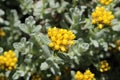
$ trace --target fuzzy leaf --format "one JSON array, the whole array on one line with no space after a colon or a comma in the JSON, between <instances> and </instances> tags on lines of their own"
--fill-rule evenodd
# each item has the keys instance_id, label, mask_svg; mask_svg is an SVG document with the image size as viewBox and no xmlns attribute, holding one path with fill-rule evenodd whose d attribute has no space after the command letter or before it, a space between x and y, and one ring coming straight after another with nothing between
<instances>
[{"instance_id":1,"label":"fuzzy leaf","mask_svg":"<svg viewBox=\"0 0 120 80\"><path fill-rule=\"evenodd\" d=\"M47 58L48 57L50 56L50 51L48 47L49 46L43 45L42 44L42 48Z\"/></svg>"},{"instance_id":2,"label":"fuzzy leaf","mask_svg":"<svg viewBox=\"0 0 120 80\"><path fill-rule=\"evenodd\" d=\"M35 27L32 31L33 32L39 32L41 29L42 28L41 25L39 25Z\"/></svg>"},{"instance_id":3,"label":"fuzzy leaf","mask_svg":"<svg viewBox=\"0 0 120 80\"><path fill-rule=\"evenodd\" d=\"M78 49L80 52L84 52L88 50L89 48L89 44L87 43L82 43L78 45Z\"/></svg>"},{"instance_id":4,"label":"fuzzy leaf","mask_svg":"<svg viewBox=\"0 0 120 80\"><path fill-rule=\"evenodd\" d=\"M21 24L19 27L22 31L28 34L30 33L28 28L25 24Z\"/></svg>"},{"instance_id":5,"label":"fuzzy leaf","mask_svg":"<svg viewBox=\"0 0 120 80\"><path fill-rule=\"evenodd\" d=\"M116 25L115 25L111 28L115 31L120 31L120 24Z\"/></svg>"},{"instance_id":6,"label":"fuzzy leaf","mask_svg":"<svg viewBox=\"0 0 120 80\"><path fill-rule=\"evenodd\" d=\"M40 67L41 70L47 70L49 67L47 63L45 62L43 62Z\"/></svg>"},{"instance_id":7,"label":"fuzzy leaf","mask_svg":"<svg viewBox=\"0 0 120 80\"><path fill-rule=\"evenodd\" d=\"M3 16L5 13L1 8L0 11L0 16Z\"/></svg>"},{"instance_id":8,"label":"fuzzy leaf","mask_svg":"<svg viewBox=\"0 0 120 80\"><path fill-rule=\"evenodd\" d=\"M31 27L35 24L35 20L34 20L33 16L28 16L30 17L26 18L25 23L28 25L32 25L29 27Z\"/></svg>"},{"instance_id":9,"label":"fuzzy leaf","mask_svg":"<svg viewBox=\"0 0 120 80\"><path fill-rule=\"evenodd\" d=\"M1 48L0 46L0 54L2 54L3 50L2 46Z\"/></svg>"},{"instance_id":10,"label":"fuzzy leaf","mask_svg":"<svg viewBox=\"0 0 120 80\"><path fill-rule=\"evenodd\" d=\"M90 39L92 44L96 47L99 47L99 45L98 41Z\"/></svg>"}]
</instances>

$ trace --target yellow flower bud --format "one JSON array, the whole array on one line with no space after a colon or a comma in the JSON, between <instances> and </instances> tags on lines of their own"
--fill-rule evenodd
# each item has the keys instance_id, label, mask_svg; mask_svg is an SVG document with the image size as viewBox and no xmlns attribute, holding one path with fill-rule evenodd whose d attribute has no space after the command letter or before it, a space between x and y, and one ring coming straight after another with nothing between
<instances>
[{"instance_id":1,"label":"yellow flower bud","mask_svg":"<svg viewBox=\"0 0 120 80\"><path fill-rule=\"evenodd\" d=\"M69 43L70 45L74 45L75 44L74 41L70 41Z\"/></svg>"},{"instance_id":2,"label":"yellow flower bud","mask_svg":"<svg viewBox=\"0 0 120 80\"><path fill-rule=\"evenodd\" d=\"M56 38L55 37L51 37L52 42L53 41L56 41Z\"/></svg>"},{"instance_id":3,"label":"yellow flower bud","mask_svg":"<svg viewBox=\"0 0 120 80\"><path fill-rule=\"evenodd\" d=\"M59 41L58 39L56 42L57 45L60 45L61 43L60 39Z\"/></svg>"},{"instance_id":4,"label":"yellow flower bud","mask_svg":"<svg viewBox=\"0 0 120 80\"><path fill-rule=\"evenodd\" d=\"M66 50L67 49L63 46L60 47L60 48L62 52L65 52Z\"/></svg>"},{"instance_id":5,"label":"yellow flower bud","mask_svg":"<svg viewBox=\"0 0 120 80\"><path fill-rule=\"evenodd\" d=\"M96 22L96 20L92 20L92 24L95 24Z\"/></svg>"},{"instance_id":6,"label":"yellow flower bud","mask_svg":"<svg viewBox=\"0 0 120 80\"><path fill-rule=\"evenodd\" d=\"M55 45L54 48L55 50L59 50L60 46L59 48L59 45Z\"/></svg>"},{"instance_id":7,"label":"yellow flower bud","mask_svg":"<svg viewBox=\"0 0 120 80\"><path fill-rule=\"evenodd\" d=\"M52 41L49 45L49 47L53 47L54 45L54 43Z\"/></svg>"},{"instance_id":8,"label":"yellow flower bud","mask_svg":"<svg viewBox=\"0 0 120 80\"><path fill-rule=\"evenodd\" d=\"M102 24L98 24L98 28L101 29L103 28L103 25Z\"/></svg>"},{"instance_id":9,"label":"yellow flower bud","mask_svg":"<svg viewBox=\"0 0 120 80\"><path fill-rule=\"evenodd\" d=\"M62 42L63 45L67 45L68 43L68 42L65 38Z\"/></svg>"}]
</instances>

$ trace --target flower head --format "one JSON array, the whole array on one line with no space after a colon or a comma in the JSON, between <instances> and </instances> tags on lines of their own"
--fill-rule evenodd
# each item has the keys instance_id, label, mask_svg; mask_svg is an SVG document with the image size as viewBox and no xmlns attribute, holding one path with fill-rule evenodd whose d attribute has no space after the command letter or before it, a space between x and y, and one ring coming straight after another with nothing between
<instances>
[{"instance_id":1,"label":"flower head","mask_svg":"<svg viewBox=\"0 0 120 80\"><path fill-rule=\"evenodd\" d=\"M51 41L49 44L50 47L56 50L61 50L59 51L65 52L67 49L69 45L73 45L74 44L74 40L76 36L74 35L72 31L64 29L60 29L55 27L53 28L49 28L48 31L48 35Z\"/></svg>"},{"instance_id":2,"label":"flower head","mask_svg":"<svg viewBox=\"0 0 120 80\"><path fill-rule=\"evenodd\" d=\"M100 72L106 72L106 71L110 70L110 68L109 63L105 60L104 60L100 62Z\"/></svg>"},{"instance_id":3,"label":"flower head","mask_svg":"<svg viewBox=\"0 0 120 80\"><path fill-rule=\"evenodd\" d=\"M111 22L114 18L114 16L111 11L104 10L106 9L103 7L96 7L95 11L93 12L92 13L92 24L97 24L98 28L101 29L105 26L103 25L111 25ZM109 16L109 17L108 18L108 16Z\"/></svg>"},{"instance_id":4,"label":"flower head","mask_svg":"<svg viewBox=\"0 0 120 80\"><path fill-rule=\"evenodd\" d=\"M16 64L18 59L17 58L14 51L10 50L5 52L4 53L4 54L0 56L0 68L4 70L11 70L16 68Z\"/></svg>"},{"instance_id":5,"label":"flower head","mask_svg":"<svg viewBox=\"0 0 120 80\"><path fill-rule=\"evenodd\" d=\"M108 5L114 0L100 0L100 3L104 5Z\"/></svg>"},{"instance_id":6,"label":"flower head","mask_svg":"<svg viewBox=\"0 0 120 80\"><path fill-rule=\"evenodd\" d=\"M84 74L79 71L77 71L75 75L75 80L83 80Z\"/></svg>"},{"instance_id":7,"label":"flower head","mask_svg":"<svg viewBox=\"0 0 120 80\"><path fill-rule=\"evenodd\" d=\"M75 76L75 80L94 80L95 78L94 79L94 74L89 70L87 70L83 73L82 73L79 71L76 72Z\"/></svg>"}]
</instances>

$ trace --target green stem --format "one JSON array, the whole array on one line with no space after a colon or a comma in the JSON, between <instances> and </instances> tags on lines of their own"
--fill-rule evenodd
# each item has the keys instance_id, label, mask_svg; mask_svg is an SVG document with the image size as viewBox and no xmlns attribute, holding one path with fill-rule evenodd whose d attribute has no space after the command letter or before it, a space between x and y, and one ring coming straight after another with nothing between
<instances>
[{"instance_id":1,"label":"green stem","mask_svg":"<svg viewBox=\"0 0 120 80\"><path fill-rule=\"evenodd\" d=\"M77 2L78 1L74 0L73 0L72 4L73 2L73 7L75 7L77 3Z\"/></svg>"}]
</instances>

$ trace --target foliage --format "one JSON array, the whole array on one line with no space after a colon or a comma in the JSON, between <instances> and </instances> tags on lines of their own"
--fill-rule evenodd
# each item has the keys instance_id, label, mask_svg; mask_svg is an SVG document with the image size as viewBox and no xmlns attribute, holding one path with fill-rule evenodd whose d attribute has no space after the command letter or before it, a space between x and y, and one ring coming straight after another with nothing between
<instances>
[{"instance_id":1,"label":"foliage","mask_svg":"<svg viewBox=\"0 0 120 80\"><path fill-rule=\"evenodd\" d=\"M8 51L7 58L2 58L0 62L0 77L2 76L6 78L4 79L15 80L69 80L81 80L86 78L80 78L81 75L88 76L92 74L92 78L89 80L119 80L120 72L120 61L119 63L120 55L120 38L119 34L120 30L120 0L109 0L109 4L106 0L47 0L13 0L0 0L0 57L4 55L6 51ZM3 59L9 59L12 64L11 57L9 50L14 51L13 53L15 53L17 58L17 62L15 60L16 68L7 70L3 70L1 66L4 66L8 68L7 61ZM55 47L57 43L56 40L59 40L61 44L59 46L64 45L65 51L63 48L58 49L58 45L57 44L57 48L52 46L52 49L49 43L54 42ZM69 37L63 41L60 38L64 39L62 35L67 35ZM52 36L56 38L57 35L58 39L52 40ZM49 35L49 29L53 29L50 31L53 34ZM56 30L54 35L54 30L55 26L58 30ZM60 34L60 30L64 31L64 34L61 32ZM75 78L76 74L78 79ZM69 31L72 34L68 34ZM74 37L69 40L70 37ZM73 41L70 44L70 40ZM61 38L60 35L61 34Z\"/></svg>"}]
</instances>

